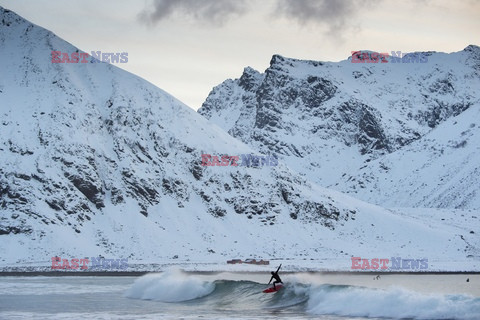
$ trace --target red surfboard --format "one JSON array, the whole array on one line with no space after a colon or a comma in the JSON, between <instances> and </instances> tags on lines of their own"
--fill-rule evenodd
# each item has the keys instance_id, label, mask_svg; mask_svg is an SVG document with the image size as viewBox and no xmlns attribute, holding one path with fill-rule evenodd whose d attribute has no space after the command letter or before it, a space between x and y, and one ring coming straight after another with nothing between
<instances>
[{"instance_id":1,"label":"red surfboard","mask_svg":"<svg viewBox=\"0 0 480 320\"><path fill-rule=\"evenodd\" d=\"M278 284L277 283L276 288L272 287L268 288L262 291L265 293L270 293L275 292L279 290L284 286L280 284Z\"/></svg>"}]
</instances>

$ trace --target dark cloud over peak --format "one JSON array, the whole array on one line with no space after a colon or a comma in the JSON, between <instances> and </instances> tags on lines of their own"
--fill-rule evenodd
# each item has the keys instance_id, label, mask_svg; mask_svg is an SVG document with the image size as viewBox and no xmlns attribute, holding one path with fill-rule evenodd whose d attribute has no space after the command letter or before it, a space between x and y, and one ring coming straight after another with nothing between
<instances>
[{"instance_id":1,"label":"dark cloud over peak","mask_svg":"<svg viewBox=\"0 0 480 320\"><path fill-rule=\"evenodd\" d=\"M354 18L360 10L373 4L378 2L378 0L278 0L275 12L279 15L295 20L301 24L306 24L313 23L326 25L332 30L342 28L346 26L350 20Z\"/></svg>"},{"instance_id":2,"label":"dark cloud over peak","mask_svg":"<svg viewBox=\"0 0 480 320\"><path fill-rule=\"evenodd\" d=\"M150 25L155 25L160 22L172 18L179 19L188 19L196 23L201 23L216 26L222 26L230 20L248 13L259 9L261 3L251 0L153 0L150 5L140 13L139 18L143 23ZM272 13L273 17L283 17L302 25L313 24L320 25L327 28L330 32L337 35L343 33L345 28L351 27L356 17L361 10L369 7L373 4L377 3L381 0L276 0L272 2L266 2L266 8Z\"/></svg>"},{"instance_id":3,"label":"dark cloud over peak","mask_svg":"<svg viewBox=\"0 0 480 320\"><path fill-rule=\"evenodd\" d=\"M163 20L165 20L171 17L180 17L189 18L195 21L215 25L222 25L232 17L244 14L248 10L246 0L155 0L152 7L147 8L140 13L139 17L142 22L150 25L154 25Z\"/></svg>"}]
</instances>

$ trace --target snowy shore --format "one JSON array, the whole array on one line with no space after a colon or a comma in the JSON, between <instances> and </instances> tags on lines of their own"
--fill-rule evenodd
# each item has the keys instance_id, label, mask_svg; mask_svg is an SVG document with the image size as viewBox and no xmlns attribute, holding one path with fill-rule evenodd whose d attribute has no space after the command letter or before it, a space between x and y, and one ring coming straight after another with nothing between
<instances>
[{"instance_id":1,"label":"snowy shore","mask_svg":"<svg viewBox=\"0 0 480 320\"><path fill-rule=\"evenodd\" d=\"M187 272L200 272L204 273L227 272L268 273L282 263L282 273L294 273L301 272L324 273L367 274L424 274L459 273L468 273L475 274L480 273L479 261L430 261L427 269L395 269L390 267L385 269L352 269L352 264L350 259L340 260L326 260L274 260L270 261L270 265L240 264L228 264L225 262L200 262L182 261L144 262L133 262L129 263L127 268L123 269L110 269L101 268L81 270L67 270L63 269L57 270L52 269L51 264L46 263L34 265L23 264L11 265L0 265L0 276L10 275L14 276L27 275L48 275L55 276L70 275L74 276L79 275L88 275L92 276L111 275L130 275L134 276L154 272L162 272L172 268L177 268Z\"/></svg>"}]
</instances>

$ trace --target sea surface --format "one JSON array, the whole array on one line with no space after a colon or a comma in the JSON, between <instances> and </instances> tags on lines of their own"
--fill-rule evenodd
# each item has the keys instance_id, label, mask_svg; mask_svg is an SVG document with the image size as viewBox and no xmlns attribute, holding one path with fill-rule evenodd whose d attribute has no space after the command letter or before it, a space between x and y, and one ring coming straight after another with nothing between
<instances>
[{"instance_id":1,"label":"sea surface","mask_svg":"<svg viewBox=\"0 0 480 320\"><path fill-rule=\"evenodd\" d=\"M0 277L0 319L292 319L355 320L374 319L480 319L480 274L417 275L381 274L379 278L371 274L354 274L292 273L281 275L286 286L276 293L263 293L270 277L269 273L186 273L175 268L162 273L154 273L139 277L123 276Z\"/></svg>"}]
</instances>

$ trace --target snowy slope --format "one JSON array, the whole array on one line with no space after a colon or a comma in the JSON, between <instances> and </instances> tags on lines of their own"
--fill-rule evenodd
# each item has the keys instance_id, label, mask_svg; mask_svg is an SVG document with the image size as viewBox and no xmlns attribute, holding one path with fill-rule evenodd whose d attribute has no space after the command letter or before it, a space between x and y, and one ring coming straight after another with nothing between
<instances>
[{"instance_id":1,"label":"snowy slope","mask_svg":"<svg viewBox=\"0 0 480 320\"><path fill-rule=\"evenodd\" d=\"M2 122L0 143L2 152L1 179L2 218L1 233L12 236L25 234L32 240L48 239L56 243L40 244L50 252L55 246L64 245L64 237L81 236L90 239L85 245L98 250L120 249L126 244L111 239L113 232L132 229L121 235L128 244L129 254L158 251L157 236L171 216L173 226L180 221L195 224L197 218L189 214L192 209L204 217L221 217L227 214L240 214L245 221L252 219L253 223L274 223L277 215L294 213L299 220L310 219L331 227L337 220L348 220L349 211L323 196L301 197L299 191L312 189L307 183L284 168L201 167L201 153L237 155L255 153L166 93L143 80L108 64L101 63L51 64L51 51L74 52L79 50L45 30L33 25L10 12L2 10L0 65L3 75L1 85ZM165 238L173 241L183 237L182 231L169 229ZM53 229L65 230L65 235L56 239ZM38 254L36 249L28 247L29 254ZM117 215L121 217L122 223L114 222ZM17 251L14 245L3 250ZM105 233L105 227L111 228L111 233ZM182 215L187 215L187 221L183 221ZM315 211L320 206L323 212Z\"/></svg>"},{"instance_id":2,"label":"snowy slope","mask_svg":"<svg viewBox=\"0 0 480 320\"><path fill-rule=\"evenodd\" d=\"M229 258L250 256L304 260L336 259L338 265L348 270L351 256L374 255L420 258L427 256L433 261L440 261L434 268L471 270L477 268L479 242L469 231L470 222L455 226L428 225L413 219L318 186L282 164L257 168L241 166L207 167L201 165L201 154L221 155L258 154L162 90L135 76L106 63L55 64L51 62L51 50L73 53L78 49L46 30L30 23L10 11L0 8L0 153L0 266L11 267L19 264L48 265L54 255L68 258L102 256L142 262L169 261L223 262ZM465 240L473 245L464 252ZM445 257L458 264L453 266L445 262ZM318 268L326 267L319 262ZM254 76L252 82L260 80Z\"/></svg>"},{"instance_id":3,"label":"snowy slope","mask_svg":"<svg viewBox=\"0 0 480 320\"><path fill-rule=\"evenodd\" d=\"M476 105L457 116L451 118L440 124L420 139L397 151L370 162L352 173L344 176L336 188L347 190L353 195L371 202L381 203L386 206L445 208L480 208L479 180L480 176L480 132L477 119L480 119L480 105Z\"/></svg>"},{"instance_id":4,"label":"snowy slope","mask_svg":"<svg viewBox=\"0 0 480 320\"><path fill-rule=\"evenodd\" d=\"M365 200L380 204L403 206L410 194L416 193L415 206L462 208L479 208L479 196L475 191L479 177L477 167L479 152L472 148L458 150L459 161L468 172L433 170L424 172L419 182L418 175L396 172L401 175L408 175L401 184L394 178L381 183L369 183L364 179L383 180L383 176L376 176L378 170L370 161L397 158L397 162L391 165L402 168L401 156L385 156L397 152L410 152L410 161L419 161L413 167L423 167L425 159L436 158L437 167L449 166L455 156L440 155L433 150L435 145L443 143L426 137L435 130L435 136L447 136L451 130L456 132L451 119L480 106L480 47L471 45L459 52L449 54L430 52L407 54L404 62L374 63L352 63L351 58L337 63L297 60L274 55L268 68L263 74L247 67L239 79L226 81L213 89L199 112L234 136L262 152L278 154L283 162L321 185L348 192L365 189L355 194ZM414 150L409 146L415 142L423 146ZM477 125L468 130L472 135L479 130ZM421 188L410 188L418 183L428 185ZM473 124L476 120L466 121L466 117L463 126ZM455 199L455 201L435 201L441 198ZM417 62L411 62L414 56L420 57Z\"/></svg>"}]
</instances>

